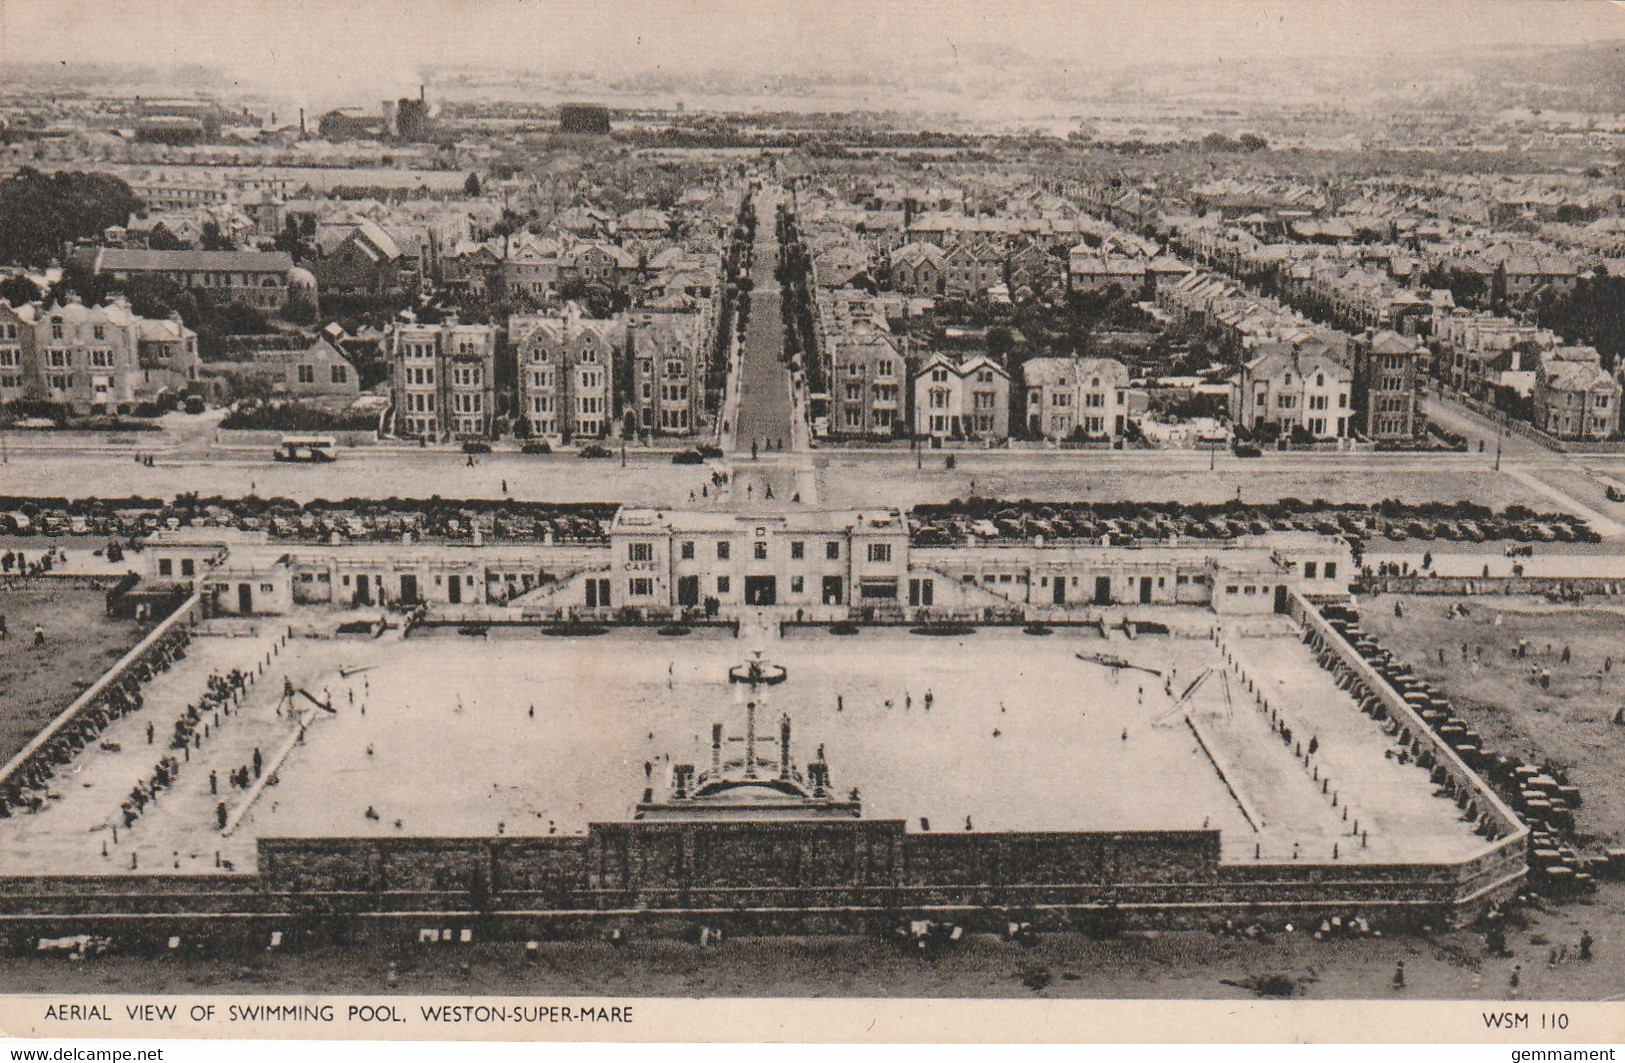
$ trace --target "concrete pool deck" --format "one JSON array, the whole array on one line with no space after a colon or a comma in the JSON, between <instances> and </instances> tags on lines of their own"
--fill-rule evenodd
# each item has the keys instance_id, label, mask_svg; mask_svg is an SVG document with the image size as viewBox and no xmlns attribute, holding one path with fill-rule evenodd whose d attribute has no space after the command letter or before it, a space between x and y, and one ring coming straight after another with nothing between
<instances>
[{"instance_id":1,"label":"concrete pool deck","mask_svg":"<svg viewBox=\"0 0 1625 1063\"><path fill-rule=\"evenodd\" d=\"M496 629L486 639L439 632L412 636L293 638L278 650L275 634L196 638L190 655L149 687L145 706L103 736L121 750L93 747L59 774L58 794L41 813L0 821L0 860L16 872L107 873L128 871L131 851L144 871L214 871L216 852L238 870L251 870L259 836L461 836L582 834L590 822L628 820L646 785L661 787L673 763L708 764L710 724L722 721L735 756L745 717L726 681L727 669L756 648L756 628L740 639L705 629L677 639L625 628L587 639ZM900 819L913 831L960 832L1219 829L1226 861L1307 859L1382 862L1419 862L1465 857L1480 844L1451 802L1434 796L1425 771L1384 758L1391 741L1320 669L1285 617L1249 618L1226 636L1236 669L1208 635L1217 618L1199 610L1167 609L1181 634L1104 640L1088 629L1060 629L1047 638L991 627L963 637L922 637L894 628L838 638L818 628L796 629L765 647L769 657L789 667L789 682L773 690L757 731L771 743L781 711L794 719L794 760L805 765L823 745L837 791L860 790L866 819ZM163 736L213 671L254 670L273 649L276 654L233 715L182 766L179 782L102 856L124 796L165 751L144 742L147 721ZM1243 686L1242 673L1271 675L1271 701L1320 743L1314 768L1305 768L1271 731ZM291 741L288 757L253 803L226 778L259 747L267 760ZM284 677L321 698L330 694L338 713L313 712L302 744L293 717L277 713ZM1110 668L1077 655L1109 654L1171 675L1169 683L1144 671ZM1329 771L1343 796L1334 807L1310 771ZM242 822L227 838L216 827L217 800ZM1186 703L1175 705L1179 693L1207 669L1216 669ZM1356 810L1370 840L1362 849L1343 807ZM1205 752L1183 715L1189 711L1210 746ZM217 772L219 796L209 793L209 770Z\"/></svg>"}]
</instances>

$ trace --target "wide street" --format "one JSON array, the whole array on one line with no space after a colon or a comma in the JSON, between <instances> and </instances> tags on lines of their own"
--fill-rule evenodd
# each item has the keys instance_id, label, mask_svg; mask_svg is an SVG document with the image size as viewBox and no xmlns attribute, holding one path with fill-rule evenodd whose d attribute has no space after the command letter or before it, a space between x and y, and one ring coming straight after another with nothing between
<instances>
[{"instance_id":1,"label":"wide street","mask_svg":"<svg viewBox=\"0 0 1625 1063\"><path fill-rule=\"evenodd\" d=\"M1061 501L1265 501L1290 497L1366 504L1393 497L1410 503L1469 500L1497 508L1517 504L1578 514L1609 540L1625 541L1625 505L1608 500L1606 488L1625 486L1625 455L1567 455L1510 432L1453 401L1429 396L1429 415L1439 426L1468 438L1467 453L1267 453L1255 459L1201 450L1074 450L1051 448L912 450L896 446L806 448L806 431L797 430L774 277L776 188L759 194L751 314L742 340L741 388L723 418L734 420L734 452L706 467L673 466L670 452L631 447L608 458L583 459L569 453L525 456L506 444L471 464L457 448L387 444L341 448L339 461L325 467L272 461L272 443L223 439L217 428L220 413L165 416L161 432L142 434L41 434L13 430L0 436L0 494L91 497L260 494L303 500L357 497L474 497L567 502L596 501L757 511L796 507L863 508L942 502L971 495ZM713 470L731 474L731 489L718 492L709 487ZM154 457L151 468L132 459L138 452Z\"/></svg>"},{"instance_id":2,"label":"wide street","mask_svg":"<svg viewBox=\"0 0 1625 1063\"><path fill-rule=\"evenodd\" d=\"M751 272L750 312L742 342L742 367L738 409L736 413L735 450L740 453L749 452L754 444L762 452L770 446L795 446L789 372L783 361L784 329L780 315L781 293L774 273L778 255L775 222L778 198L771 190L758 196L756 231Z\"/></svg>"},{"instance_id":3,"label":"wide street","mask_svg":"<svg viewBox=\"0 0 1625 1063\"><path fill-rule=\"evenodd\" d=\"M1519 503L1542 509L1584 510L1625 521L1625 505L1607 501L1596 476L1625 477L1625 458L1586 458L1581 465L1560 454L1503 462L1497 472L1492 454L1408 455L1269 454L1255 459L1188 451L959 450L923 452L834 448L810 452L762 452L755 463L745 453L717 463L735 474L736 505L764 500L767 482L781 504L799 490L804 505L849 506L906 505L976 495L1066 500L1222 501L1238 494L1249 500L1291 497L1369 502L1391 497L1417 502L1471 500L1498 507ZM132 461L136 447L74 449L55 441L49 447L19 446L14 433L0 472L0 494L79 497L173 496L181 492L233 496L247 492L305 500L322 497L504 497L532 500L638 502L675 506L710 480L707 467L672 466L669 453L629 450L624 468L619 455L590 461L570 454L523 455L511 450L480 456L474 468L455 450L384 446L343 448L338 461L324 467L273 462L269 446L179 454L153 447L154 467ZM748 500L742 488L760 480Z\"/></svg>"}]
</instances>

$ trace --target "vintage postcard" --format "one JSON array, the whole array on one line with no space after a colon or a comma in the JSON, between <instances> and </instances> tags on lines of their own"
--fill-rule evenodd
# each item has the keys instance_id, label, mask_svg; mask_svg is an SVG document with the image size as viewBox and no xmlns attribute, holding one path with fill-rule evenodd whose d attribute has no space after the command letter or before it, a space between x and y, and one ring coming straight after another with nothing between
<instances>
[{"instance_id":1,"label":"vintage postcard","mask_svg":"<svg viewBox=\"0 0 1625 1063\"><path fill-rule=\"evenodd\" d=\"M0 992L0 1036L486 1040L1425 1041L1530 1046L1625 1039L1625 6L1521 0L836 2L712 0L6 0L0 11Z\"/></svg>"}]
</instances>

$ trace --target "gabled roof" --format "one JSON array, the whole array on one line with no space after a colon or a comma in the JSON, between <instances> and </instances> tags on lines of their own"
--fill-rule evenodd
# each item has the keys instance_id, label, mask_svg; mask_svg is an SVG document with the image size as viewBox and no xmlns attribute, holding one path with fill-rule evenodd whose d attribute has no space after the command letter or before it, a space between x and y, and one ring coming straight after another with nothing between
<instances>
[{"instance_id":1,"label":"gabled roof","mask_svg":"<svg viewBox=\"0 0 1625 1063\"><path fill-rule=\"evenodd\" d=\"M618 229L622 231L653 232L665 233L669 227L669 218L661 211L651 208L641 208L622 215L617 224Z\"/></svg>"},{"instance_id":2,"label":"gabled roof","mask_svg":"<svg viewBox=\"0 0 1625 1063\"><path fill-rule=\"evenodd\" d=\"M639 266L637 258L619 246L601 241L593 241L575 245L561 254L561 263L568 265L578 265L582 260L595 253L607 256L612 259L617 269L635 269Z\"/></svg>"},{"instance_id":3,"label":"gabled roof","mask_svg":"<svg viewBox=\"0 0 1625 1063\"><path fill-rule=\"evenodd\" d=\"M509 319L508 328L510 340L515 347L543 344L555 346L588 338L610 348L616 346L624 340L627 328L622 318L596 319L582 316L579 306L571 302L560 315L514 315Z\"/></svg>"},{"instance_id":4,"label":"gabled roof","mask_svg":"<svg viewBox=\"0 0 1625 1063\"><path fill-rule=\"evenodd\" d=\"M1407 354L1416 351L1419 345L1416 341L1400 335L1390 330L1381 330L1374 335L1369 344L1369 350L1374 354Z\"/></svg>"},{"instance_id":5,"label":"gabled roof","mask_svg":"<svg viewBox=\"0 0 1625 1063\"><path fill-rule=\"evenodd\" d=\"M1620 385L1599 363L1546 359L1539 368L1538 377L1547 389L1567 391L1597 391L1616 392L1620 390Z\"/></svg>"},{"instance_id":6,"label":"gabled roof","mask_svg":"<svg viewBox=\"0 0 1625 1063\"><path fill-rule=\"evenodd\" d=\"M1105 381L1119 387L1126 385L1129 375L1126 366L1114 359L1098 358L1080 358L1039 357L1030 359L1023 364L1024 382L1029 386L1073 386L1083 380L1099 376Z\"/></svg>"},{"instance_id":7,"label":"gabled roof","mask_svg":"<svg viewBox=\"0 0 1625 1063\"><path fill-rule=\"evenodd\" d=\"M197 334L180 321L172 318L164 319L135 318L139 328L139 340L151 342L183 342L189 337L195 339Z\"/></svg>"},{"instance_id":8,"label":"gabled roof","mask_svg":"<svg viewBox=\"0 0 1625 1063\"><path fill-rule=\"evenodd\" d=\"M913 242L903 245L891 252L890 259L893 266L903 265L912 266L928 262L941 266L945 260L943 250L936 245L926 242Z\"/></svg>"}]
</instances>

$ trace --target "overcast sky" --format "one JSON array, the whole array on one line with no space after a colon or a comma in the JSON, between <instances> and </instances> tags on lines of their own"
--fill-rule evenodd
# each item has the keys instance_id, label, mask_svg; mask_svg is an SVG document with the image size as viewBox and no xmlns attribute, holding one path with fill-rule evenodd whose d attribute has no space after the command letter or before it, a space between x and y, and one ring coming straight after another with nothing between
<instances>
[{"instance_id":1,"label":"overcast sky","mask_svg":"<svg viewBox=\"0 0 1625 1063\"><path fill-rule=\"evenodd\" d=\"M352 85L362 98L411 86L421 66L490 64L546 70L581 69L699 71L725 67L755 73L843 70L876 64L951 63L985 45L1017 49L1033 57L1108 69L1130 63L1218 60L1237 65L1278 56L1360 56L1519 44L1563 44L1625 38L1625 5L1614 0L991 0L417 0L0 0L0 85L5 61L183 63L220 66L249 87L298 93L300 84Z\"/></svg>"}]
</instances>

